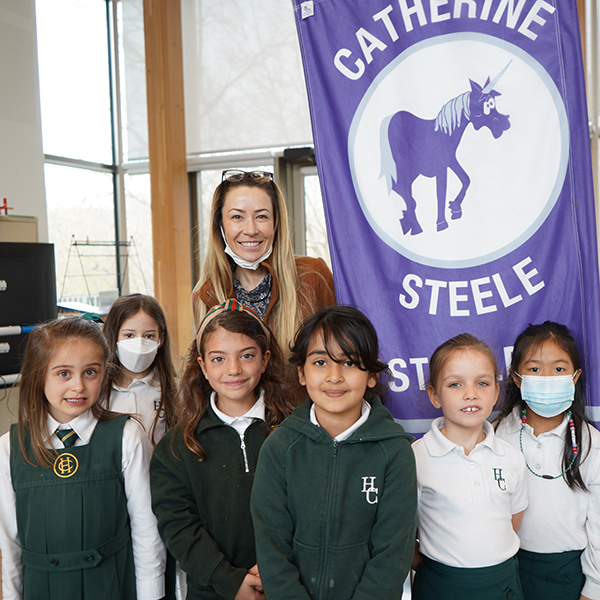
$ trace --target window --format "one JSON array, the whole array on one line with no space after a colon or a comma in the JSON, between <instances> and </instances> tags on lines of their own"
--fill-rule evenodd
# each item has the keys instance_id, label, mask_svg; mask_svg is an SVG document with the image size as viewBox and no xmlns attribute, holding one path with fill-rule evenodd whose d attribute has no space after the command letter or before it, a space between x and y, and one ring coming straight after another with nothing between
<instances>
[{"instance_id":1,"label":"window","mask_svg":"<svg viewBox=\"0 0 600 600\"><path fill-rule=\"evenodd\" d=\"M153 294L152 248L149 177L147 173L147 138L145 109L142 122L127 118L125 96L119 92L126 87L145 90L145 80L138 84L140 62L144 70L142 0L60 0L36 0L36 9L43 145L46 161L45 170L49 241L55 244L56 276L59 303L76 302L99 306L101 293L136 291ZM128 157L138 159L136 164L123 163L124 146ZM123 125L129 135L123 135Z\"/></svg>"},{"instance_id":2,"label":"window","mask_svg":"<svg viewBox=\"0 0 600 600\"><path fill-rule=\"evenodd\" d=\"M320 185L316 167L305 167L300 169L303 175L304 201L305 233L305 239L306 255L323 258L331 270L331 260L328 242L324 210Z\"/></svg>"},{"instance_id":3,"label":"window","mask_svg":"<svg viewBox=\"0 0 600 600\"><path fill-rule=\"evenodd\" d=\"M154 293L145 73L143 0L36 0L36 8L49 238L55 245L58 301L77 301L98 305L101 291ZM233 20L218 0L193 0L182 3L186 87L186 131L196 244L196 272L200 267L207 236L211 200L223 168L264 169L273 171L281 184L276 165L283 147L271 148L276 144L310 144L310 125L300 58L291 5L269 0L267 8L231 0L244 16ZM295 249L298 254L307 253L329 259L316 169L299 176L299 183L284 190L296 232ZM240 42L234 49L222 47L223 31ZM200 89L202 102L196 101Z\"/></svg>"}]
</instances>

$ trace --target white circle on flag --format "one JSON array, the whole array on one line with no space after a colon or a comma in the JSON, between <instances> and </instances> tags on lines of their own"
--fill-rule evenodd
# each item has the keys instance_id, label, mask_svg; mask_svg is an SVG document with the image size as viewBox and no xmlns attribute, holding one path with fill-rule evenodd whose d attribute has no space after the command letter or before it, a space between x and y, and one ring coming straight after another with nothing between
<instances>
[{"instance_id":1,"label":"white circle on flag","mask_svg":"<svg viewBox=\"0 0 600 600\"><path fill-rule=\"evenodd\" d=\"M421 264L445 268L469 267L484 264L508 254L529 239L543 223L556 203L564 183L569 153L569 133L567 115L558 89L542 65L517 46L491 36L473 33L461 33L436 37L414 45L401 54L380 73L367 90L353 118L348 139L349 161L355 190L363 211L371 227L384 242L401 254ZM471 90L470 79L484 89L489 77L492 81L506 68L493 87L499 94L493 98L497 112L510 118L510 127L496 137L486 125L476 130L471 119L454 151L447 135L440 133L422 157L417 156L418 142L424 136L417 125L407 131L409 157L394 154L387 130L389 119L401 110L412 114L430 127L445 105L446 123L455 119L460 101L447 105L450 101ZM470 180L458 216L449 207L463 186L456 172L449 167L441 219L446 221L447 228L439 227L437 178L419 173L413 180L411 190L416 205L414 213L418 226L408 230L407 220L402 221L409 207L401 195L391 188L395 175L407 161L422 162L424 171L437 160L438 169L442 155L453 155Z\"/></svg>"}]
</instances>

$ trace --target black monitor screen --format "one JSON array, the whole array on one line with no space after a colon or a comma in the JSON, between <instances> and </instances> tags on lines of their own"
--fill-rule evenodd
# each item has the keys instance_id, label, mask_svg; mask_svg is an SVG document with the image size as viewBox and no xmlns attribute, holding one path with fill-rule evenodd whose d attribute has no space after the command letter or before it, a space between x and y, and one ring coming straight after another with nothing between
<instances>
[{"instance_id":1,"label":"black monitor screen","mask_svg":"<svg viewBox=\"0 0 600 600\"><path fill-rule=\"evenodd\" d=\"M30 243L16 243L0 242L0 376L19 372L27 334L4 336L1 328L5 326L31 326L57 317L54 244ZM6 352L7 343L10 351Z\"/></svg>"}]
</instances>

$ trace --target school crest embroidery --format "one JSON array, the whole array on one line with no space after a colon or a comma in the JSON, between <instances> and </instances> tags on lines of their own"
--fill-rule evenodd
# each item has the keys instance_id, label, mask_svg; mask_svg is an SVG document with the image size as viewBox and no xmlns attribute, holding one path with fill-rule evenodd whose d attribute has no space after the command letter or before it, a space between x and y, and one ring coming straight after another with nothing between
<instances>
[{"instance_id":1,"label":"school crest embroidery","mask_svg":"<svg viewBox=\"0 0 600 600\"><path fill-rule=\"evenodd\" d=\"M493 468L494 478L500 490L505 491L506 491L506 481L502 476L502 469L500 468Z\"/></svg>"},{"instance_id":2,"label":"school crest embroidery","mask_svg":"<svg viewBox=\"0 0 600 600\"><path fill-rule=\"evenodd\" d=\"M363 486L362 493L365 493L366 499L369 504L374 504L378 503L378 488L375 487L376 476L366 477L362 477L363 482Z\"/></svg>"},{"instance_id":3,"label":"school crest embroidery","mask_svg":"<svg viewBox=\"0 0 600 600\"><path fill-rule=\"evenodd\" d=\"M66 478L70 477L76 473L79 466L78 461L74 455L69 453L61 453L56 459L53 466L54 473L61 478Z\"/></svg>"}]
</instances>

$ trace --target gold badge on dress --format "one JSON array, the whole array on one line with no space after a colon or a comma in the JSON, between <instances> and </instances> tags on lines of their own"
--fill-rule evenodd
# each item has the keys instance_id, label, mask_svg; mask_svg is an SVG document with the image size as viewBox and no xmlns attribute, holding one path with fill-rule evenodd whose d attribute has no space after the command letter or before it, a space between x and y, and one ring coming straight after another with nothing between
<instances>
[{"instance_id":1,"label":"gold badge on dress","mask_svg":"<svg viewBox=\"0 0 600 600\"><path fill-rule=\"evenodd\" d=\"M79 464L75 456L69 453L61 453L56 459L54 463L53 470L58 477L65 478L71 477L73 475L77 472Z\"/></svg>"}]
</instances>

